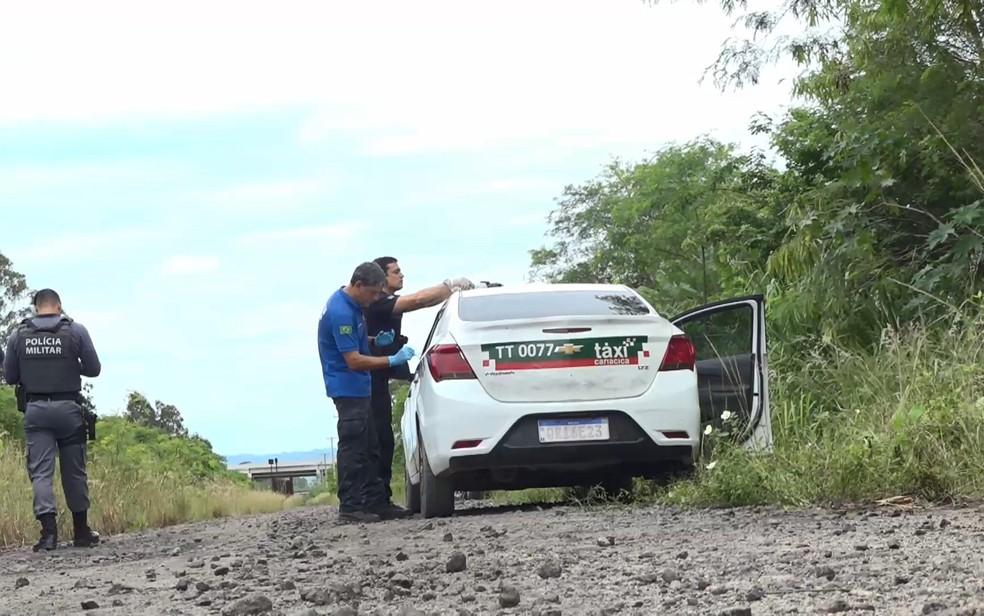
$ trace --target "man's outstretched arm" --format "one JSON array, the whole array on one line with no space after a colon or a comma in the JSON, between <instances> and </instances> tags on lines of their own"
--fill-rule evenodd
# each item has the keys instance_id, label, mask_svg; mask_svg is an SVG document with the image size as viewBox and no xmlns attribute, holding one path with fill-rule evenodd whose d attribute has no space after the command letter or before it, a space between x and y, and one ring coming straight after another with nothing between
<instances>
[{"instance_id":1,"label":"man's outstretched arm","mask_svg":"<svg viewBox=\"0 0 984 616\"><path fill-rule=\"evenodd\" d=\"M398 297L393 309L393 314L400 314L438 305L444 302L455 290L468 290L476 287L468 278L453 278L433 287L429 287L414 293Z\"/></svg>"}]
</instances>

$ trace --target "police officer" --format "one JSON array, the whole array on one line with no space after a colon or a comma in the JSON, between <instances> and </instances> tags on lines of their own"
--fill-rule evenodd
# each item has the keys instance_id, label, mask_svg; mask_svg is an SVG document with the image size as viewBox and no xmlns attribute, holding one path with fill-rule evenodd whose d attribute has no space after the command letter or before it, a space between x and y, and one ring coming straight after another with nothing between
<instances>
[{"instance_id":1,"label":"police officer","mask_svg":"<svg viewBox=\"0 0 984 616\"><path fill-rule=\"evenodd\" d=\"M442 304L455 290L468 290L476 287L469 279L460 277L447 280L440 284L423 289L415 293L402 296L395 294L403 288L404 275L396 258L385 256L373 260L387 274L383 297L372 303L366 312L370 338L374 337L373 354L379 356L387 356L399 351L409 340L401 334L402 314ZM408 366L404 364L391 369L372 372L372 416L376 441L373 451L373 459L388 502L393 506L391 499L392 462L395 444L392 422L392 400L389 390L389 379L409 380L410 374Z\"/></svg>"},{"instance_id":2,"label":"police officer","mask_svg":"<svg viewBox=\"0 0 984 616\"><path fill-rule=\"evenodd\" d=\"M376 263L366 262L356 268L348 285L337 290L328 301L318 325L318 346L327 395L332 399L338 414L337 430L339 439L337 457L339 517L342 522L372 522L410 516L410 511L391 505L385 495L375 468L371 461L371 448L375 442L374 425L370 419L371 371L379 371L406 364L414 354L414 350L406 345L389 357L374 357L370 353L364 310L381 296L385 281L385 273Z\"/></svg>"},{"instance_id":3,"label":"police officer","mask_svg":"<svg viewBox=\"0 0 984 616\"><path fill-rule=\"evenodd\" d=\"M8 342L4 365L5 381L20 386L26 398L25 427L29 476L33 484L35 515L41 525L41 536L33 551L57 549L56 503L53 482L56 454L60 459L61 480L68 507L72 511L74 531L73 544L77 547L90 547L99 543L99 536L88 526L87 513L90 506L86 470L86 424L82 408L79 403L82 376L95 377L101 373L101 365L88 332L84 327L63 314L60 296L49 288L36 293L33 299L35 317L24 320Z\"/></svg>"}]
</instances>

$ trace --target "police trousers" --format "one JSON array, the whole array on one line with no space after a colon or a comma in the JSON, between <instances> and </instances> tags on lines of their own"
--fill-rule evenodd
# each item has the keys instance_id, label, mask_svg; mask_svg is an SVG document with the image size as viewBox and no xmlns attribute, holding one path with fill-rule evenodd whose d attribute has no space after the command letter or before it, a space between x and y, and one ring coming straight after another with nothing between
<instances>
[{"instance_id":1,"label":"police trousers","mask_svg":"<svg viewBox=\"0 0 984 616\"><path fill-rule=\"evenodd\" d=\"M56 513L56 503L53 485L56 455L59 459L62 485L68 507L74 513L87 512L90 506L86 468L86 434L82 409L75 401L28 401L24 418L27 447L27 468L33 487L35 517Z\"/></svg>"},{"instance_id":2,"label":"police trousers","mask_svg":"<svg viewBox=\"0 0 984 616\"><path fill-rule=\"evenodd\" d=\"M384 493L388 503L392 498L391 482L392 478L392 465L395 446L395 441L392 423L392 399L389 389L389 377L382 374L373 373L371 402L372 414L376 439L373 444L372 457Z\"/></svg>"},{"instance_id":3,"label":"police trousers","mask_svg":"<svg viewBox=\"0 0 984 616\"><path fill-rule=\"evenodd\" d=\"M387 502L371 454L376 439L374 423L371 419L370 398L340 398L332 398L338 414L337 432L339 440L337 454L338 492L339 506L340 512L372 511L380 508Z\"/></svg>"}]
</instances>

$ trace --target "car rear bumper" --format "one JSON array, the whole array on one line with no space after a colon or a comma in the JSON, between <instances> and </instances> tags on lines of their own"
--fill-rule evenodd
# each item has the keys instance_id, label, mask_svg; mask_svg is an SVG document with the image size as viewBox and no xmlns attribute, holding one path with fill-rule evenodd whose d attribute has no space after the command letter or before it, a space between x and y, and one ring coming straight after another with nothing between
<instances>
[{"instance_id":1,"label":"car rear bumper","mask_svg":"<svg viewBox=\"0 0 984 616\"><path fill-rule=\"evenodd\" d=\"M436 386L425 381L414 397L411 415L405 416L403 437L411 482L419 482L416 434L423 440L432 472L441 477L453 474L457 485L459 474L490 470L502 471L537 468L570 473L606 468L617 471L616 464L636 475L657 473L660 468L680 461L690 466L700 442L700 419L695 375L691 371L660 373L655 387L645 395L634 398L542 403L502 403L491 400L475 380L444 381ZM608 417L610 440L540 444L537 422L538 418L559 419L575 417ZM465 448L454 448L461 441L479 444Z\"/></svg>"},{"instance_id":2,"label":"car rear bumper","mask_svg":"<svg viewBox=\"0 0 984 616\"><path fill-rule=\"evenodd\" d=\"M656 443L625 413L618 411L528 415L518 420L490 452L476 455L458 454L450 458L449 467L442 475L453 476L456 489L485 489L577 485L599 482L613 476L655 476L665 472L690 466L693 461L693 447L689 443L677 445L661 445ZM538 419L588 417L607 417L610 431L610 440L561 443L541 443L539 439Z\"/></svg>"}]
</instances>

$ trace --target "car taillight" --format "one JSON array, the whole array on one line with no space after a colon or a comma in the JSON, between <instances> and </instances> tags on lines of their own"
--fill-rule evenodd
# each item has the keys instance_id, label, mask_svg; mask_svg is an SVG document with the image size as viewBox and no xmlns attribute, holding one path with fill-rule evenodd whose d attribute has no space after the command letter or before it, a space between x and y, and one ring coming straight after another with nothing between
<instances>
[{"instance_id":1,"label":"car taillight","mask_svg":"<svg viewBox=\"0 0 984 616\"><path fill-rule=\"evenodd\" d=\"M686 335L678 335L671 338L662 362L659 371L687 370L694 370L696 359L696 355L694 345Z\"/></svg>"},{"instance_id":2,"label":"car taillight","mask_svg":"<svg viewBox=\"0 0 984 616\"><path fill-rule=\"evenodd\" d=\"M428 366L431 374L435 381L459 379L475 379L476 377L463 355L460 348L456 345L436 345L430 349L427 355Z\"/></svg>"}]
</instances>

